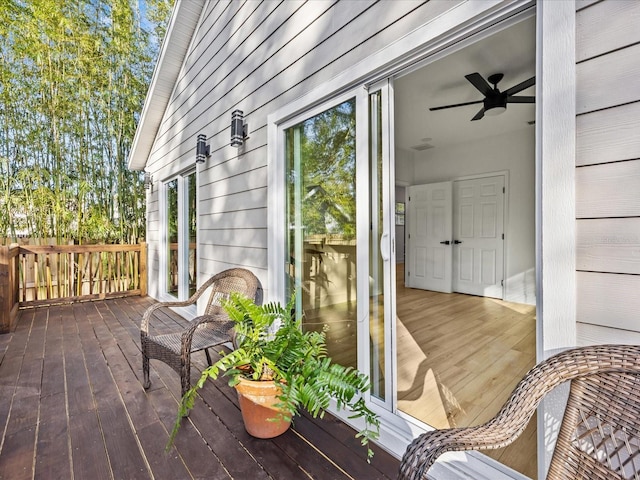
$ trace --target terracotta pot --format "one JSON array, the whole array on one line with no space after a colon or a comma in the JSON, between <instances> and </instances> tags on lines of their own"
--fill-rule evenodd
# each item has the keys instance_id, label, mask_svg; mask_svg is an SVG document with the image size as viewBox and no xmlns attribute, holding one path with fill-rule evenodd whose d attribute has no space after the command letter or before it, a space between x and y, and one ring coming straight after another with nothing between
<instances>
[{"instance_id":1,"label":"terracotta pot","mask_svg":"<svg viewBox=\"0 0 640 480\"><path fill-rule=\"evenodd\" d=\"M240 382L235 387L237 391L241 410L246 430L251 435L258 438L273 438L282 434L289 428L291 422L283 419L279 409L274 406L280 401L277 397L281 394L281 389L274 381L256 381L240 378Z\"/></svg>"}]
</instances>

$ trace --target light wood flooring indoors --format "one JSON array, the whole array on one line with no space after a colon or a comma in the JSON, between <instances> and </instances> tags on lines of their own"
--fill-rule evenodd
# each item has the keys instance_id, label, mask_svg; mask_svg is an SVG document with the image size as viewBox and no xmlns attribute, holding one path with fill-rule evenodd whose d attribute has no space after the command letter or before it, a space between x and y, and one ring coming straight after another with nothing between
<instances>
[{"instance_id":1,"label":"light wood flooring indoors","mask_svg":"<svg viewBox=\"0 0 640 480\"><path fill-rule=\"evenodd\" d=\"M480 424L492 418L499 410L518 382L535 363L535 306L511 303L495 299L453 293L449 294L408 288L404 287L404 266L400 264L397 269L397 327L398 409L437 428L460 427ZM488 452L488 455L532 478L536 478L536 431L534 418L521 438L508 448Z\"/></svg>"}]
</instances>

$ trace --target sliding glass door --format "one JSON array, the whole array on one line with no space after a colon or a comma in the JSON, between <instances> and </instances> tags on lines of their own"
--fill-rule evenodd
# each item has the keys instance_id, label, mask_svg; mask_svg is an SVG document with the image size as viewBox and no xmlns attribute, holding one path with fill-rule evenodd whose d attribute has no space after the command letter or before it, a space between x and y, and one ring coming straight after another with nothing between
<instances>
[{"instance_id":1,"label":"sliding glass door","mask_svg":"<svg viewBox=\"0 0 640 480\"><path fill-rule=\"evenodd\" d=\"M371 401L387 410L392 410L393 401L392 346L393 290L395 273L391 267L394 256L392 218L392 172L390 168L389 113L389 84L385 82L367 91L354 92L354 96L328 105L283 129L285 166L284 173L286 238L285 267L285 290L296 294L296 310L302 317L303 329L325 331L329 356L342 364L355 367L370 374L372 384Z\"/></svg>"},{"instance_id":2,"label":"sliding glass door","mask_svg":"<svg viewBox=\"0 0 640 480\"><path fill-rule=\"evenodd\" d=\"M390 161L391 154L389 128L389 83L385 81L370 90L368 98L369 110L368 120L369 130L368 140L369 152L368 171L369 183L368 208L370 225L368 242L369 250L369 326L370 361L369 370L372 386L372 399L390 411L393 407L394 377L392 373L393 361L391 355L393 348L393 325L394 293L392 289L395 284L395 269L390 268L395 262L395 244L391 205L394 201L391 186L393 182Z\"/></svg>"}]
</instances>

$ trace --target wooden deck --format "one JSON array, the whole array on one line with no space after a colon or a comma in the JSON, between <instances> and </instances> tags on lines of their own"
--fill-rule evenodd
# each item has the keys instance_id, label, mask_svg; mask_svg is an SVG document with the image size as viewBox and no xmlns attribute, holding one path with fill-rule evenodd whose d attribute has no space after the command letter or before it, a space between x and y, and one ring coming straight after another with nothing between
<instances>
[{"instance_id":1,"label":"wooden deck","mask_svg":"<svg viewBox=\"0 0 640 480\"><path fill-rule=\"evenodd\" d=\"M139 343L139 324L142 313L152 302L149 298L131 297L20 311L16 331L0 336L0 479L185 479L196 478L219 479L394 479L400 462L379 448L371 464L366 464L366 456L352 429L330 415L321 421L299 416L291 430L273 440L256 440L245 432L234 391L224 381L208 382L190 416L179 433L174 447L166 454L164 448L175 417L180 389L179 376L161 362L151 361L151 389L145 391L141 385L141 357ZM166 329L182 321L179 316L168 312L158 330Z\"/></svg>"}]
</instances>

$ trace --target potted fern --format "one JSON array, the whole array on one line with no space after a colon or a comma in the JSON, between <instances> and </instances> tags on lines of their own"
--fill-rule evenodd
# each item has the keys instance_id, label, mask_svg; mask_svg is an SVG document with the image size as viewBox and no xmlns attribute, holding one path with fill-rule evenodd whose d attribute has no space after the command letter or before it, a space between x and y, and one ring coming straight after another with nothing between
<instances>
[{"instance_id":1,"label":"potted fern","mask_svg":"<svg viewBox=\"0 0 640 480\"><path fill-rule=\"evenodd\" d=\"M369 459L374 455L368 443L378 438L379 422L377 417L366 405L362 396L370 387L368 377L357 370L334 363L327 355L324 332L303 332L300 320L295 319L293 296L286 306L274 302L258 306L250 299L239 294L233 294L224 304L224 308L235 324L235 349L229 352L223 351L219 360L204 370L198 382L183 396L176 421L169 441L170 446L180 426L182 417L186 416L193 406L197 392L209 378L215 379L222 375L229 377L229 384L236 388L246 429L251 435L263 438L271 438L287 430L292 419L301 409L305 409L314 417L322 417L333 397L339 409L348 408L353 412L352 418L363 418L365 425L356 435L367 449ZM272 390L265 395L261 391L264 386Z\"/></svg>"}]
</instances>

